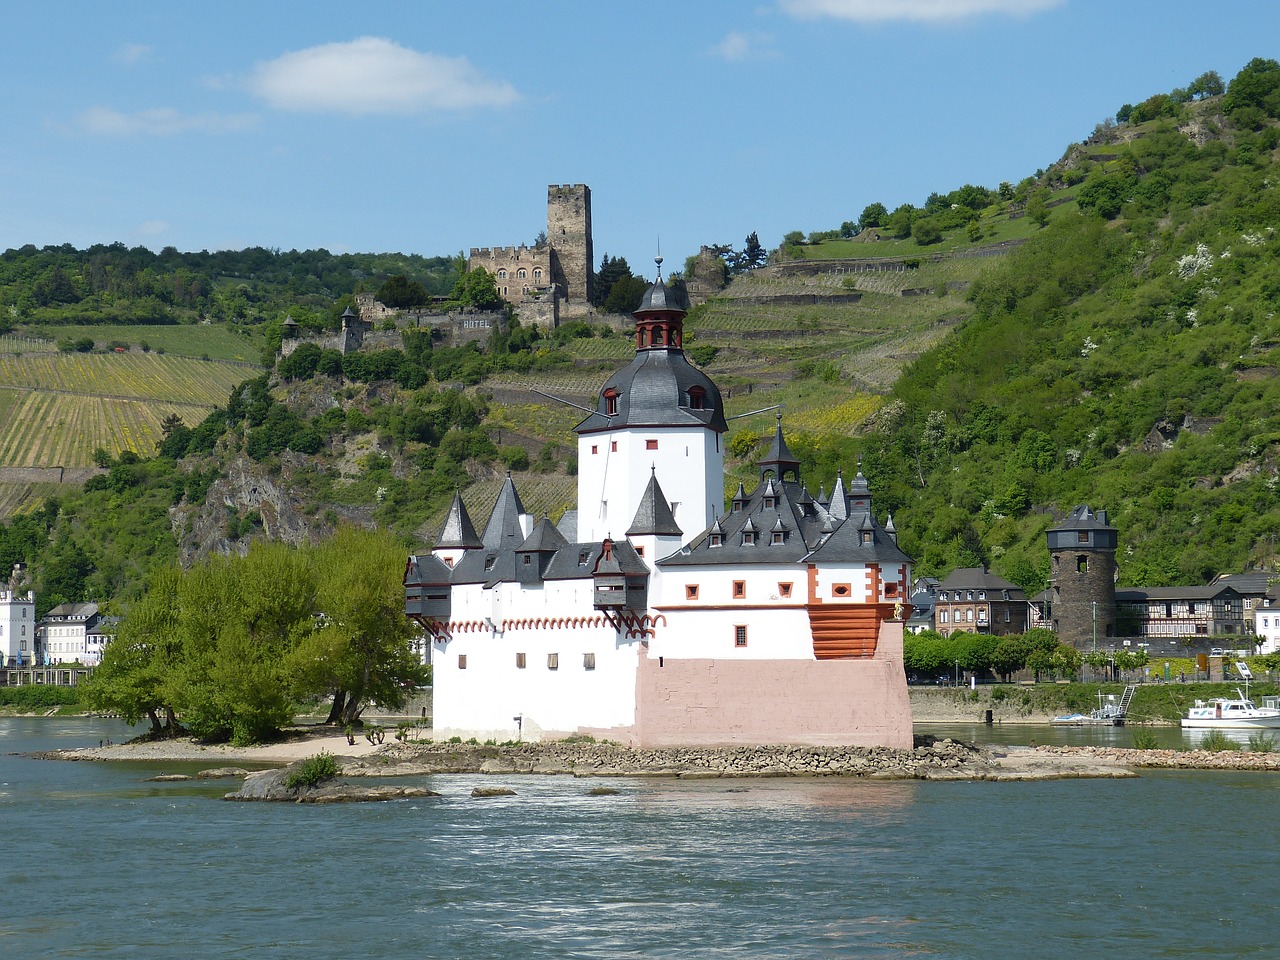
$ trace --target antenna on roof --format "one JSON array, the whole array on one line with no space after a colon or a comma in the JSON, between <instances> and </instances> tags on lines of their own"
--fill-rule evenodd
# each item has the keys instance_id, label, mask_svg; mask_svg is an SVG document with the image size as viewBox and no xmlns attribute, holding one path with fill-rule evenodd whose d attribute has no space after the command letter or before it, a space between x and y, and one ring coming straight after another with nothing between
<instances>
[{"instance_id":1,"label":"antenna on roof","mask_svg":"<svg viewBox=\"0 0 1280 960\"><path fill-rule=\"evenodd\" d=\"M655 258L655 263L657 266L657 282L661 282L662 278L661 271L661 267L663 260L660 250L660 234L657 240L657 254Z\"/></svg>"}]
</instances>

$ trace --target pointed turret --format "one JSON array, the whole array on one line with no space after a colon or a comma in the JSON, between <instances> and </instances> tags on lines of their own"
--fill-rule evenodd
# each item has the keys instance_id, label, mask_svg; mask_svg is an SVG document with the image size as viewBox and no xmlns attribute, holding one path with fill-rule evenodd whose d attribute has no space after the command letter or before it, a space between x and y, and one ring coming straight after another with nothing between
<instances>
[{"instance_id":1,"label":"pointed turret","mask_svg":"<svg viewBox=\"0 0 1280 960\"><path fill-rule=\"evenodd\" d=\"M630 528L625 533L630 538L649 536L667 537L673 536L678 538L682 536L682 531L676 521L669 505L656 478L656 469L651 467L651 475Z\"/></svg>"},{"instance_id":2,"label":"pointed turret","mask_svg":"<svg viewBox=\"0 0 1280 960\"><path fill-rule=\"evenodd\" d=\"M526 583L534 583L541 580L549 563L559 549L567 544L566 539L545 515L535 526L533 530L516 551L517 556L516 573L518 581Z\"/></svg>"},{"instance_id":3,"label":"pointed turret","mask_svg":"<svg viewBox=\"0 0 1280 960\"><path fill-rule=\"evenodd\" d=\"M491 550L499 550L504 547L513 549L522 543L530 531L528 527L529 521L509 473L508 472L492 512L486 525L482 540L484 548Z\"/></svg>"},{"instance_id":4,"label":"pointed turret","mask_svg":"<svg viewBox=\"0 0 1280 960\"><path fill-rule=\"evenodd\" d=\"M484 545L476 531L463 502L459 491L455 490L454 498L439 534L435 542L435 548L478 549Z\"/></svg>"},{"instance_id":5,"label":"pointed turret","mask_svg":"<svg viewBox=\"0 0 1280 960\"><path fill-rule=\"evenodd\" d=\"M838 469L837 478L832 492L828 509L832 517L838 520L844 520L849 516L847 495L843 479L842 470Z\"/></svg>"},{"instance_id":6,"label":"pointed turret","mask_svg":"<svg viewBox=\"0 0 1280 960\"><path fill-rule=\"evenodd\" d=\"M783 435L782 426L782 416L778 413L774 437L769 451L759 464L761 480L770 472L780 481L790 480L798 483L800 478L799 461L788 448Z\"/></svg>"}]
</instances>

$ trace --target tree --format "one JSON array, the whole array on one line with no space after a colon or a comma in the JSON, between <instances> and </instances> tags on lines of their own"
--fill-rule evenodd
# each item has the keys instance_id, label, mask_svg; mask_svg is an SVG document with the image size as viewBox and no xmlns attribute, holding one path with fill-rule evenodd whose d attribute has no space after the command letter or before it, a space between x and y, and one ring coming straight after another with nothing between
<instances>
[{"instance_id":1,"label":"tree","mask_svg":"<svg viewBox=\"0 0 1280 960\"><path fill-rule=\"evenodd\" d=\"M602 258L600 269L595 275L593 286L593 305L604 308L615 285L623 281L628 281L633 278L633 274L626 259L622 257L612 257L606 253ZM713 248L718 252L721 248Z\"/></svg>"},{"instance_id":2,"label":"tree","mask_svg":"<svg viewBox=\"0 0 1280 960\"><path fill-rule=\"evenodd\" d=\"M741 273L764 265L768 258L768 252L761 243L756 232L752 231L745 239L743 250L730 261L730 268L733 273Z\"/></svg>"},{"instance_id":3,"label":"tree","mask_svg":"<svg viewBox=\"0 0 1280 960\"><path fill-rule=\"evenodd\" d=\"M888 217L888 212L884 204L877 202L873 202L865 207L860 215L857 223L860 231L870 228L884 225Z\"/></svg>"},{"instance_id":4,"label":"tree","mask_svg":"<svg viewBox=\"0 0 1280 960\"><path fill-rule=\"evenodd\" d=\"M379 288L376 294L376 299L388 307L395 309L402 309L426 304L429 300L428 292L422 284L403 275L395 275L386 280Z\"/></svg>"},{"instance_id":5,"label":"tree","mask_svg":"<svg viewBox=\"0 0 1280 960\"><path fill-rule=\"evenodd\" d=\"M299 695L329 695L334 698L327 723L354 723L370 701L392 709L402 706L409 692L424 681L424 671L412 645L413 627L404 614L403 574L405 546L387 533L341 527L332 539L312 550L311 558L318 585L317 601L322 614L315 627L286 659L293 690Z\"/></svg>"},{"instance_id":6,"label":"tree","mask_svg":"<svg viewBox=\"0 0 1280 960\"><path fill-rule=\"evenodd\" d=\"M500 310L503 306L503 301L497 290L495 276L481 267L465 272L456 282L450 295L451 299L466 307L478 310Z\"/></svg>"},{"instance_id":7,"label":"tree","mask_svg":"<svg viewBox=\"0 0 1280 960\"><path fill-rule=\"evenodd\" d=\"M1039 190L1028 199L1025 210L1027 217L1042 228L1047 224L1049 217L1049 212L1044 192Z\"/></svg>"},{"instance_id":8,"label":"tree","mask_svg":"<svg viewBox=\"0 0 1280 960\"><path fill-rule=\"evenodd\" d=\"M925 217L917 220L912 224L911 235L919 245L928 245L940 242L942 238L942 232L934 218Z\"/></svg>"},{"instance_id":9,"label":"tree","mask_svg":"<svg viewBox=\"0 0 1280 960\"><path fill-rule=\"evenodd\" d=\"M1225 86L1223 80L1217 72L1211 70L1199 76L1191 83L1187 89L1188 94L1193 98L1200 99L1206 97L1222 95L1225 91Z\"/></svg>"}]
</instances>

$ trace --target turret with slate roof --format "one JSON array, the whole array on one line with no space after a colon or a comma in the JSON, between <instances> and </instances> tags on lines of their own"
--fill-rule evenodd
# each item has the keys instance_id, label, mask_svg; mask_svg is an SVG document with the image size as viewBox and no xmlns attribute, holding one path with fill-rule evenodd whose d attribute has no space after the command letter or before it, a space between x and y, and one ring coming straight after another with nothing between
<instances>
[{"instance_id":1,"label":"turret with slate roof","mask_svg":"<svg viewBox=\"0 0 1280 960\"><path fill-rule=\"evenodd\" d=\"M456 564L466 551L483 548L483 542L476 532L462 499L459 491L455 489L455 495L439 534L436 538L432 554L451 567Z\"/></svg>"}]
</instances>

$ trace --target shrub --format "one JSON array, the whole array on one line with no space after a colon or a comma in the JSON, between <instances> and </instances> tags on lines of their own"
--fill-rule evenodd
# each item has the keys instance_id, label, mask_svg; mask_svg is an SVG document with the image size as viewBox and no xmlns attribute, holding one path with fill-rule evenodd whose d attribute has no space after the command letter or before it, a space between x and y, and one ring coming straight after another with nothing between
<instances>
[{"instance_id":1,"label":"shrub","mask_svg":"<svg viewBox=\"0 0 1280 960\"><path fill-rule=\"evenodd\" d=\"M333 754L325 751L302 760L297 769L290 773L284 780L284 786L289 789L296 789L302 787L313 787L324 780L336 776L338 771L337 762Z\"/></svg>"},{"instance_id":2,"label":"shrub","mask_svg":"<svg viewBox=\"0 0 1280 960\"><path fill-rule=\"evenodd\" d=\"M1223 730L1213 729L1205 733L1200 742L1200 749L1215 752L1239 751L1242 747L1239 743L1229 737Z\"/></svg>"},{"instance_id":3,"label":"shrub","mask_svg":"<svg viewBox=\"0 0 1280 960\"><path fill-rule=\"evenodd\" d=\"M1145 750L1156 749L1158 744L1157 738L1154 732L1149 730L1138 730L1133 733L1133 745L1135 749Z\"/></svg>"},{"instance_id":4,"label":"shrub","mask_svg":"<svg viewBox=\"0 0 1280 960\"><path fill-rule=\"evenodd\" d=\"M1268 753L1275 752L1277 744L1276 737L1263 731L1260 731L1250 734L1248 744L1250 752L1263 753Z\"/></svg>"}]
</instances>

